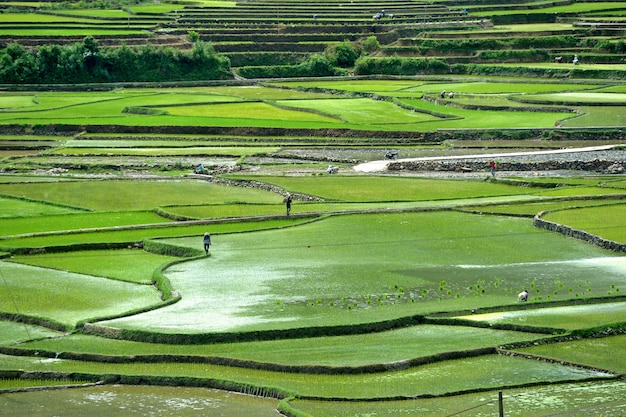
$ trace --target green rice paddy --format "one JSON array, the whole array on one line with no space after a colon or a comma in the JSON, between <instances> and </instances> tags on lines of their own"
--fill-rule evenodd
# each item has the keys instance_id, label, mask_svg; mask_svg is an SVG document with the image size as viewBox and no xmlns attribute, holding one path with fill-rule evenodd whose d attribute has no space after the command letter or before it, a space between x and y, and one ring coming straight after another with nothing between
<instances>
[{"instance_id":1,"label":"green rice paddy","mask_svg":"<svg viewBox=\"0 0 626 417\"><path fill-rule=\"evenodd\" d=\"M626 222L618 222L611 224L607 224L604 213L600 207L582 207L576 209L556 211L547 215L545 219L558 223L567 224L576 229L586 230L588 232L602 236L609 240L620 241L626 241ZM624 219L626 214L626 204L621 203L610 209L621 219Z\"/></svg>"},{"instance_id":2,"label":"green rice paddy","mask_svg":"<svg viewBox=\"0 0 626 417\"><path fill-rule=\"evenodd\" d=\"M315 83L310 81L281 83L276 86L292 88L250 87L199 87L179 88L156 92L148 89L128 89L105 92L57 93L21 93L3 92L0 96L6 104L0 123L61 123L78 124L85 123L87 114L91 123L100 124L176 125L227 126L289 126L296 121L300 127L339 127L367 129L428 131L439 128L550 127L558 123L570 123L567 113L533 111L532 116L518 111L494 111L458 108L457 104L492 106L505 104L513 109L521 107L521 103L509 101L511 94L527 103L537 102L557 104L561 106L583 105L587 103L616 105L624 102L619 92L603 93L596 90L610 86L596 83L565 83L556 81L536 83L520 82L500 82L390 81L360 80ZM604 112L594 108L587 108L581 117L573 119L576 126L620 125L622 110L618 107ZM357 91L395 98L409 108L401 107L395 103L367 98L348 98L334 94L330 91L351 93ZM437 95L442 90L458 93L459 100L437 105L420 99L423 94ZM158 108L166 113L139 117L132 112L124 113L125 108ZM313 86L330 90L325 93L300 91ZM593 121L597 116L601 122ZM532 110L532 104L525 104Z\"/></svg>"},{"instance_id":3,"label":"green rice paddy","mask_svg":"<svg viewBox=\"0 0 626 417\"><path fill-rule=\"evenodd\" d=\"M358 139L363 154L383 153L362 144L375 139L294 135L249 137L208 134L90 134L55 138L62 145L27 158L2 160L21 167L90 166L94 173L109 163L119 169L93 181L89 175L0 175L0 249L12 257L0 262L0 371L72 373L127 383L149 377L173 385L199 385L259 393L279 389L294 395L283 404L306 416L449 415L471 407L492 411L497 390L504 390L507 415L532 416L564 412L618 416L623 404L622 335L625 319L626 266L620 254L532 226L532 215L549 210L546 218L623 243L622 177L520 178L508 182L351 174L349 163L341 162L341 175L320 175L327 162L303 161L298 175L271 175L267 171L283 169L306 142L345 144ZM623 90L597 82L463 82L444 80L360 80L280 83L284 86L370 93L396 98L397 102L266 87L194 87L163 90L123 89L107 92L2 94L8 100L2 123L81 123L109 124L314 128L329 127L416 131L462 127L551 127L571 116L566 113L462 109L462 104L501 105L511 97L569 97L568 107L581 96L618 104ZM143 415L148 412L133 386L65 390L51 399L48 392L0 394L0 398L35 404L16 408L29 414L38 404L82 401L84 413L93 405L88 399L112 398ZM208 416L215 411L197 398L205 394L228 413L274 414L278 399L241 398L201 388L201 393L179 390L153 394L155 405L167 394L191 401ZM261 173L246 171L219 175L240 185L253 181L265 184L264 188L213 183L203 178L182 178L197 161L235 167L252 156L258 158ZM622 106L582 106L587 112L571 122L620 124ZM185 162L158 177L126 178L126 171L146 164L150 157ZM436 96L443 89L459 92L458 103L437 104L421 100L422 95ZM156 105L170 114L152 116L123 113L124 108ZM426 145L403 150L420 156L448 150ZM290 217L285 216L284 193L303 195L295 200ZM210 255L203 256L202 233L212 233ZM530 291L530 301L521 305L516 296L524 287ZM588 330L601 337L567 340L571 333L585 335ZM508 147L537 147L520 140ZM514 410L513 401L524 403L524 411ZM158 289L171 287L172 294L161 294ZM285 154L286 162L268 155Z\"/></svg>"}]
</instances>

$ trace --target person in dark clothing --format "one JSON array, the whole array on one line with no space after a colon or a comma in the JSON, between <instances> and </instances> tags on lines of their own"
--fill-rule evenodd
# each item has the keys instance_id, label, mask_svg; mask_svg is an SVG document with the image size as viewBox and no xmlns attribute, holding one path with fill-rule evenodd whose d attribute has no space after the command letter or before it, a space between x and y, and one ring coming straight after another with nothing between
<instances>
[{"instance_id":1,"label":"person in dark clothing","mask_svg":"<svg viewBox=\"0 0 626 417\"><path fill-rule=\"evenodd\" d=\"M204 235L203 240L204 248L206 255L208 255L211 243L211 237L209 233L207 231Z\"/></svg>"},{"instance_id":2,"label":"person in dark clothing","mask_svg":"<svg viewBox=\"0 0 626 417\"><path fill-rule=\"evenodd\" d=\"M285 201L286 207L286 215L289 215L291 210L292 200L292 196L289 194L288 194L284 201Z\"/></svg>"}]
</instances>

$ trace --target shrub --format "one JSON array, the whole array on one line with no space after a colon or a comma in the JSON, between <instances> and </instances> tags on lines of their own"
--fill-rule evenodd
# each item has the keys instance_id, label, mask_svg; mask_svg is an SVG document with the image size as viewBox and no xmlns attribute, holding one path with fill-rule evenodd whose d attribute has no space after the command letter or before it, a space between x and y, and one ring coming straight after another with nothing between
<instances>
[{"instance_id":1,"label":"shrub","mask_svg":"<svg viewBox=\"0 0 626 417\"><path fill-rule=\"evenodd\" d=\"M350 42L344 41L342 43L328 47L325 52L325 56L332 65L344 68L352 67L360 54L353 46Z\"/></svg>"},{"instance_id":2,"label":"shrub","mask_svg":"<svg viewBox=\"0 0 626 417\"><path fill-rule=\"evenodd\" d=\"M403 58L395 56L394 57L380 58L360 57L355 64L355 73L362 75L382 74L387 75L414 75L419 73L426 74L447 73L449 69L448 64L442 60L422 58Z\"/></svg>"},{"instance_id":3,"label":"shrub","mask_svg":"<svg viewBox=\"0 0 626 417\"><path fill-rule=\"evenodd\" d=\"M198 42L200 38L198 33L194 31L189 31L188 34L188 38L190 41L190 42L194 43Z\"/></svg>"},{"instance_id":4,"label":"shrub","mask_svg":"<svg viewBox=\"0 0 626 417\"><path fill-rule=\"evenodd\" d=\"M81 42L66 46L53 45L49 46L41 46L34 50L27 50L14 42L0 51L0 83L63 83L128 82L181 81L231 78L230 65L228 58L217 55L209 43L196 41L191 51L186 51L169 48L155 47L149 44L139 48L129 48L124 46L117 48L100 48L97 41L92 37L87 37Z\"/></svg>"},{"instance_id":5,"label":"shrub","mask_svg":"<svg viewBox=\"0 0 626 417\"><path fill-rule=\"evenodd\" d=\"M364 51L368 53L372 53L380 49L382 47L381 46L378 40L375 36L370 36L365 40L361 43L361 47Z\"/></svg>"},{"instance_id":6,"label":"shrub","mask_svg":"<svg viewBox=\"0 0 626 417\"><path fill-rule=\"evenodd\" d=\"M239 68L238 73L245 78L278 78L301 77L330 76L335 75L345 75L347 71L334 67L328 58L322 55L313 55L307 60L298 65L271 66L245 67Z\"/></svg>"}]
</instances>

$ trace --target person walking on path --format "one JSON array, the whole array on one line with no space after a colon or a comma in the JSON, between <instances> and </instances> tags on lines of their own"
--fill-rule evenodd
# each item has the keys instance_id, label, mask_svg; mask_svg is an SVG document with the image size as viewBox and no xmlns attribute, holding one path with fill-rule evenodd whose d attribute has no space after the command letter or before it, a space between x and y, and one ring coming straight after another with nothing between
<instances>
[{"instance_id":1,"label":"person walking on path","mask_svg":"<svg viewBox=\"0 0 626 417\"><path fill-rule=\"evenodd\" d=\"M203 239L204 249L207 256L208 256L211 243L211 237L209 233L207 231L204 235Z\"/></svg>"},{"instance_id":2,"label":"person walking on path","mask_svg":"<svg viewBox=\"0 0 626 417\"><path fill-rule=\"evenodd\" d=\"M286 215L290 215L292 201L292 197L291 194L288 194L284 201L285 201L286 207Z\"/></svg>"},{"instance_id":3,"label":"person walking on path","mask_svg":"<svg viewBox=\"0 0 626 417\"><path fill-rule=\"evenodd\" d=\"M495 177L496 167L495 161L491 160L489 164L490 166L490 170L492 177Z\"/></svg>"}]
</instances>

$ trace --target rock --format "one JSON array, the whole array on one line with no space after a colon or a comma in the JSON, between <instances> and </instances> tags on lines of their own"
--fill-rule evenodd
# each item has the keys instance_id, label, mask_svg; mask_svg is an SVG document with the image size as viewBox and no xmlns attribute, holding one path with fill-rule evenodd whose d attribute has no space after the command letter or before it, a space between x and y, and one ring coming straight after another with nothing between
<instances>
[{"instance_id":1,"label":"rock","mask_svg":"<svg viewBox=\"0 0 626 417\"><path fill-rule=\"evenodd\" d=\"M606 174L622 174L626 171L625 170L624 166L618 163L614 163L605 169L604 172Z\"/></svg>"}]
</instances>

